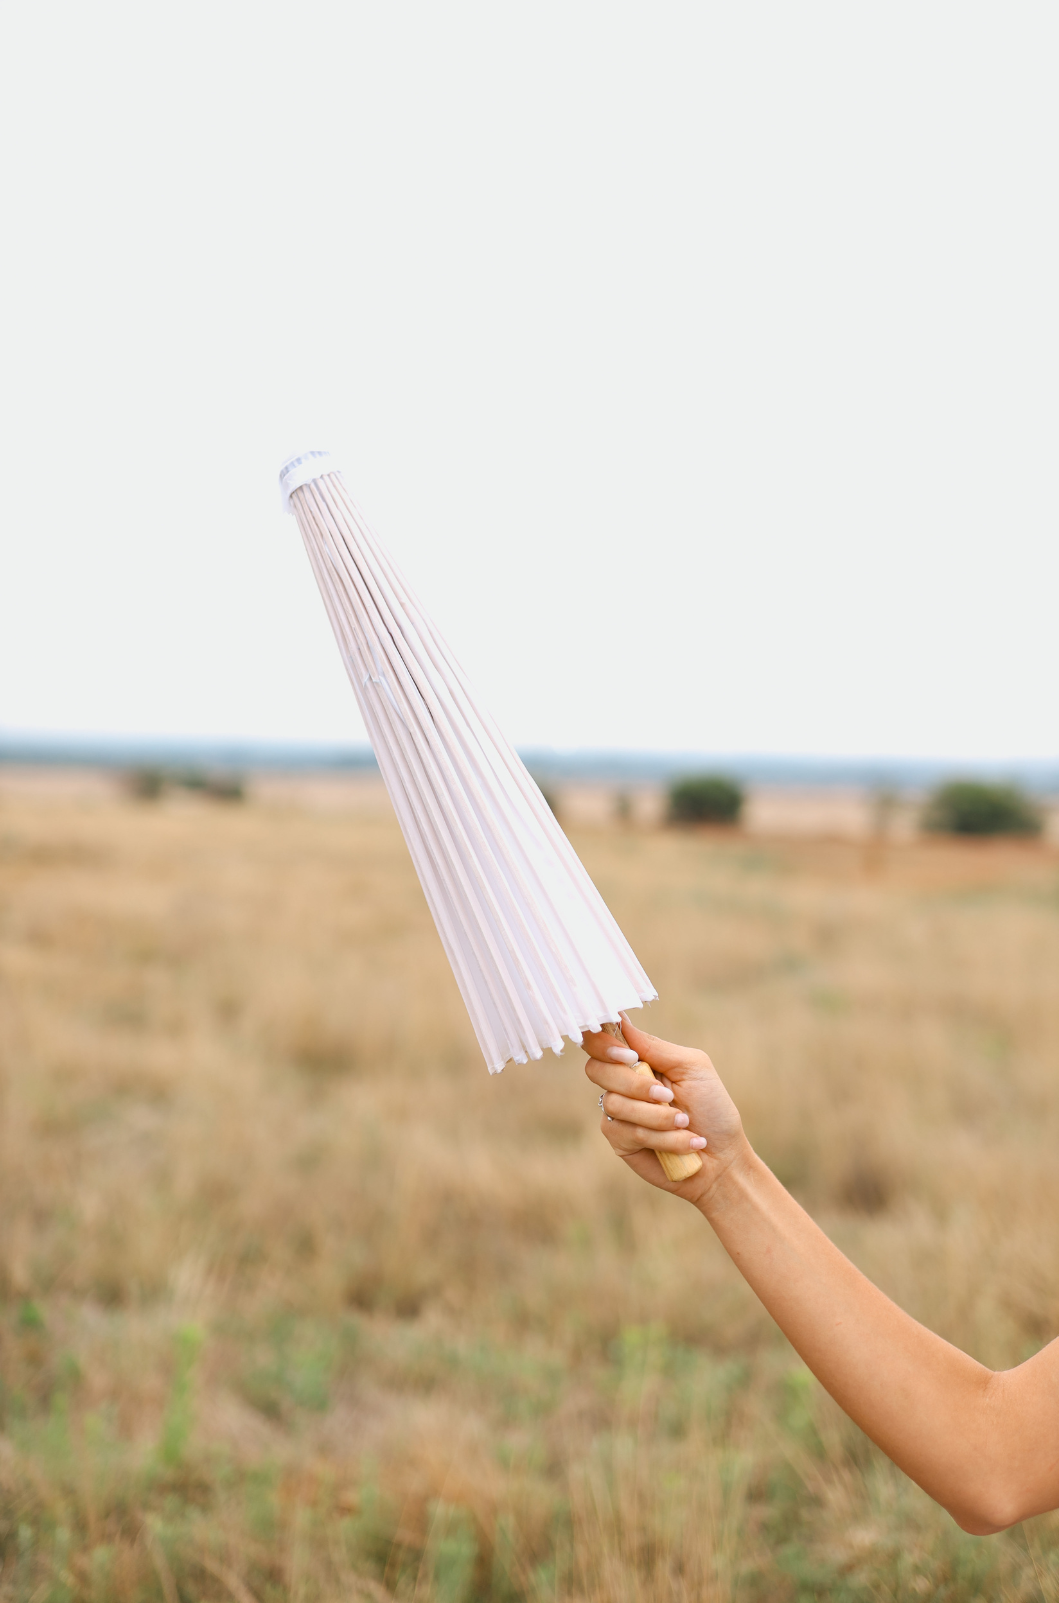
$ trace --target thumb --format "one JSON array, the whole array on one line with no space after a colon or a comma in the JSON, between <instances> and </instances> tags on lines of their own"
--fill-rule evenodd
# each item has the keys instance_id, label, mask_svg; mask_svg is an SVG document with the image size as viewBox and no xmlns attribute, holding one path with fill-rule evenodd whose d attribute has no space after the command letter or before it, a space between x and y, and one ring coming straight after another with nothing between
<instances>
[{"instance_id":1,"label":"thumb","mask_svg":"<svg viewBox=\"0 0 1059 1603\"><path fill-rule=\"evenodd\" d=\"M631 1049L635 1050L641 1060L649 1064L652 1069L679 1080L692 1065L693 1050L664 1040L640 1029L629 1021L627 1015L623 1013L621 1017L622 1032Z\"/></svg>"}]
</instances>

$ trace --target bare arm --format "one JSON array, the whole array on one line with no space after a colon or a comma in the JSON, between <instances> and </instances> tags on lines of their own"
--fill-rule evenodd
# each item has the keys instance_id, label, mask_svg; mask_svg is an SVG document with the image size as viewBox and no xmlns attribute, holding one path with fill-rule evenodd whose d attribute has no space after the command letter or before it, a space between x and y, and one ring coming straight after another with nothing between
<instances>
[{"instance_id":1,"label":"bare arm","mask_svg":"<svg viewBox=\"0 0 1059 1603\"><path fill-rule=\"evenodd\" d=\"M659 1040L622 1021L628 1044L665 1079L663 1085L645 1083L622 1059L629 1058L607 1034L585 1036L588 1077L606 1091L603 1130L615 1151L643 1178L690 1201L704 1214L742 1274L818 1380L871 1439L970 1533L989 1534L1059 1505L1059 1340L1014 1370L995 1373L932 1333L891 1302L828 1239L751 1149L734 1106L706 1054ZM666 1182L653 1151L701 1149L703 1170L678 1186Z\"/></svg>"}]
</instances>

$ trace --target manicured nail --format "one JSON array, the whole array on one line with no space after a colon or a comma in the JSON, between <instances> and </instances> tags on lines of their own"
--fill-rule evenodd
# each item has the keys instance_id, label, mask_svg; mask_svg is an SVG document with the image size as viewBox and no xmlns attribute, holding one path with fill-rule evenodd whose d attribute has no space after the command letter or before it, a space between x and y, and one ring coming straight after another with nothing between
<instances>
[{"instance_id":1,"label":"manicured nail","mask_svg":"<svg viewBox=\"0 0 1059 1603\"><path fill-rule=\"evenodd\" d=\"M707 1147L707 1140L699 1136L692 1136L690 1139L690 1147L693 1149L701 1149Z\"/></svg>"},{"instance_id":2,"label":"manicured nail","mask_svg":"<svg viewBox=\"0 0 1059 1603\"><path fill-rule=\"evenodd\" d=\"M619 1062L630 1066L634 1065L639 1061L638 1056L635 1052L629 1049L616 1046L607 1048L607 1056L610 1061Z\"/></svg>"},{"instance_id":3,"label":"manicured nail","mask_svg":"<svg viewBox=\"0 0 1059 1603\"><path fill-rule=\"evenodd\" d=\"M650 1098L659 1102L668 1103L672 1101L674 1097L672 1090L665 1086L656 1082L650 1086L648 1094Z\"/></svg>"},{"instance_id":4,"label":"manicured nail","mask_svg":"<svg viewBox=\"0 0 1059 1603\"><path fill-rule=\"evenodd\" d=\"M674 1116L674 1126L677 1128L684 1128L690 1123L688 1115L682 1112L677 1112Z\"/></svg>"}]
</instances>

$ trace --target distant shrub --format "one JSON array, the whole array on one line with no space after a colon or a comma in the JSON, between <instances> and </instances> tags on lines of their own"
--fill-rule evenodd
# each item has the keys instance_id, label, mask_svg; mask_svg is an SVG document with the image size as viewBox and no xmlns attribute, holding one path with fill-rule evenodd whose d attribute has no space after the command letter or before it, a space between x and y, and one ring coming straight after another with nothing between
<instances>
[{"instance_id":1,"label":"distant shrub","mask_svg":"<svg viewBox=\"0 0 1059 1603\"><path fill-rule=\"evenodd\" d=\"M725 775L707 775L688 776L674 782L669 791L668 817L671 823L694 823L699 822L733 824L739 821L744 803L744 790L738 782Z\"/></svg>"},{"instance_id":2,"label":"distant shrub","mask_svg":"<svg viewBox=\"0 0 1059 1603\"><path fill-rule=\"evenodd\" d=\"M168 769L154 766L140 766L127 771L122 778L126 789L135 799L149 801L158 800L168 788L181 788L219 801L243 801L246 793L245 781L240 775L208 772L197 768Z\"/></svg>"},{"instance_id":3,"label":"distant shrub","mask_svg":"<svg viewBox=\"0 0 1059 1603\"><path fill-rule=\"evenodd\" d=\"M165 788L168 779L163 769L152 766L138 766L126 772L123 777L124 786L130 795L139 801L153 801L159 799Z\"/></svg>"},{"instance_id":4,"label":"distant shrub","mask_svg":"<svg viewBox=\"0 0 1059 1603\"><path fill-rule=\"evenodd\" d=\"M901 806L901 795L899 791L887 785L882 784L873 788L869 798L870 804L871 833L879 839L888 835Z\"/></svg>"},{"instance_id":5,"label":"distant shrub","mask_svg":"<svg viewBox=\"0 0 1059 1603\"><path fill-rule=\"evenodd\" d=\"M244 780L239 775L211 772L197 768L185 768L172 774L172 782L182 788L216 800L227 801L243 801L246 793Z\"/></svg>"},{"instance_id":6,"label":"distant shrub","mask_svg":"<svg viewBox=\"0 0 1059 1603\"><path fill-rule=\"evenodd\" d=\"M202 788L205 794L215 800L237 802L245 801L246 793L245 781L240 775L210 775Z\"/></svg>"},{"instance_id":7,"label":"distant shrub","mask_svg":"<svg viewBox=\"0 0 1059 1603\"><path fill-rule=\"evenodd\" d=\"M924 826L932 832L962 835L1036 835L1043 825L1040 814L1030 798L1016 786L961 780L946 783L937 788L929 800L924 816Z\"/></svg>"}]
</instances>

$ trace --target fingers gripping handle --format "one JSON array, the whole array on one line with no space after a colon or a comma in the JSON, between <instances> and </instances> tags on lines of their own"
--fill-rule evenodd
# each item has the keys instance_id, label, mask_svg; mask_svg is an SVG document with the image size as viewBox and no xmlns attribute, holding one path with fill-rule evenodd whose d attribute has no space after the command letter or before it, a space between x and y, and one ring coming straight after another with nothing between
<instances>
[{"instance_id":1,"label":"fingers gripping handle","mask_svg":"<svg viewBox=\"0 0 1059 1603\"><path fill-rule=\"evenodd\" d=\"M702 1159L695 1153L681 1154L658 1151L656 1154L669 1182L678 1183L689 1178L702 1168ZM619 1024L606 1022L601 1026L605 1032L615 1037L622 1046L627 1045ZM640 1060L635 1066L635 1072L653 1079L657 1078L648 1064Z\"/></svg>"}]
</instances>

